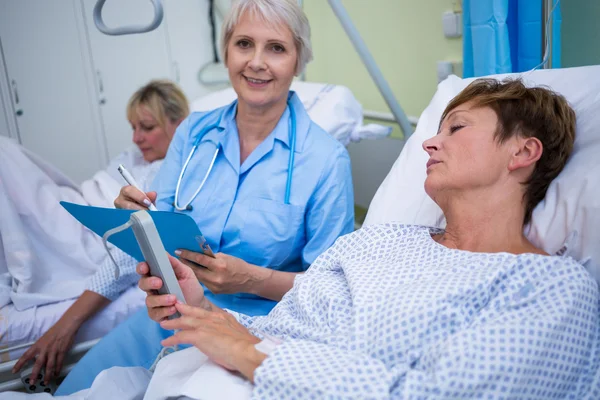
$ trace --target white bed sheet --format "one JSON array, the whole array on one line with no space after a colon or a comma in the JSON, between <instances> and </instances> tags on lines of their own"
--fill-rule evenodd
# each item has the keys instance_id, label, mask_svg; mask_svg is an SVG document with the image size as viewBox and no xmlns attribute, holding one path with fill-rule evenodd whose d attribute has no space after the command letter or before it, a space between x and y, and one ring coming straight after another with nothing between
<instances>
[{"instance_id":1,"label":"white bed sheet","mask_svg":"<svg viewBox=\"0 0 600 400\"><path fill-rule=\"evenodd\" d=\"M0 309L0 350L36 341L52 326L75 301L73 299L27 309L23 311L17 311L12 303ZM118 299L111 303L82 326L75 339L75 343L80 343L99 338L105 335L122 321L145 305L145 293L136 287L132 287L121 295ZM2 354L0 362L15 360L27 350L23 348Z\"/></svg>"}]
</instances>

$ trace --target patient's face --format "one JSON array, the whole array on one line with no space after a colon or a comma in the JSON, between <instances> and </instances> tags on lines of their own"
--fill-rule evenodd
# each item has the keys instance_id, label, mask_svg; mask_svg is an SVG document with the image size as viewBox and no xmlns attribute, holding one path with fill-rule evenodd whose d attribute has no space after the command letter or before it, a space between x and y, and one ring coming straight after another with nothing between
<instances>
[{"instance_id":1,"label":"patient's face","mask_svg":"<svg viewBox=\"0 0 600 400\"><path fill-rule=\"evenodd\" d=\"M151 162L163 159L166 155L170 142L174 134L177 124L167 120L166 130L162 128L146 107L142 105L137 109L137 119L130 121L133 131L133 142L138 146L142 153L145 160Z\"/></svg>"},{"instance_id":2,"label":"patient's face","mask_svg":"<svg viewBox=\"0 0 600 400\"><path fill-rule=\"evenodd\" d=\"M451 111L444 120L437 135L423 143L423 148L430 156L427 166L427 177L425 183L425 189L428 195L435 201L439 200L439 196L450 193L455 194L466 191L485 191L493 185L497 185L508 172L507 166L510 160L510 146L501 145L493 138L497 128L498 119L494 111L488 107L473 108L471 103L465 103Z\"/></svg>"}]
</instances>

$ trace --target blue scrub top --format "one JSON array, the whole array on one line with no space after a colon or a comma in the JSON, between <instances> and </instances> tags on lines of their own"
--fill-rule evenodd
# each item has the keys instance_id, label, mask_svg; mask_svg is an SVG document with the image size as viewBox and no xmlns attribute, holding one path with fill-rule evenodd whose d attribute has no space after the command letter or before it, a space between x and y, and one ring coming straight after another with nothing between
<instances>
[{"instance_id":1,"label":"blue scrub top","mask_svg":"<svg viewBox=\"0 0 600 400\"><path fill-rule=\"evenodd\" d=\"M204 127L217 123L217 127L208 132L201 138L197 149L189 163L182 181L179 194L179 206L186 204L204 178L217 147L219 151L213 168L203 188L191 204L193 209L186 212L195 220L214 252L222 252L242 259L252 264L281 271L298 272L306 270L312 262L340 236L354 230L354 206L350 159L345 147L312 121L295 93L290 91L288 104L293 107L296 115L296 146L290 198L290 204L284 204L290 147L290 112L287 108L273 131L240 165L240 146L236 121L237 101L213 111L192 113L178 128L171 143L166 157L153 185L158 194L157 209L165 211L175 211L173 204L177 180L196 139ZM216 295L205 289L207 298L221 307L251 315L267 314L276 303L250 294Z\"/></svg>"}]
</instances>

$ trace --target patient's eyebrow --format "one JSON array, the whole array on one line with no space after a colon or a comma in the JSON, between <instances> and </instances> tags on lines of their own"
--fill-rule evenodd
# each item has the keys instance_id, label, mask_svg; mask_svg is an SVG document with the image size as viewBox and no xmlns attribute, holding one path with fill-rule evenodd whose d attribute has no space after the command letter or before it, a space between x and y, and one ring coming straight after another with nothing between
<instances>
[{"instance_id":1,"label":"patient's eyebrow","mask_svg":"<svg viewBox=\"0 0 600 400\"><path fill-rule=\"evenodd\" d=\"M453 110L446 116L445 120L448 120L454 116L459 113L467 113L470 111L468 110L455 110L457 109Z\"/></svg>"},{"instance_id":2,"label":"patient's eyebrow","mask_svg":"<svg viewBox=\"0 0 600 400\"><path fill-rule=\"evenodd\" d=\"M442 127L444 124L444 123L448 122L453 119L457 114L462 112L463 113L470 111L468 110L452 110L451 112L447 114L445 118L441 121L438 127L437 133L435 134L439 134L441 131Z\"/></svg>"}]
</instances>

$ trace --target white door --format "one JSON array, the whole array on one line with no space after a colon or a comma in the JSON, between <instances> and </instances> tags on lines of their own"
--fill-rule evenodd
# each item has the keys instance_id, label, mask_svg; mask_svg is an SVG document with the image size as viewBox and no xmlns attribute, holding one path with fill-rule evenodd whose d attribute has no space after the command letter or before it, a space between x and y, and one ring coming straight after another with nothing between
<instances>
[{"instance_id":1,"label":"white door","mask_svg":"<svg viewBox=\"0 0 600 400\"><path fill-rule=\"evenodd\" d=\"M153 31L141 34L114 36L105 35L98 30L93 21L93 10L96 0L82 0L89 37L90 46L95 72L98 99L101 109L103 127L105 134L109 156L112 158L133 144L131 127L126 117L126 106L129 99L136 90L152 79L163 78L172 78L170 56L167 45L167 40L163 24ZM153 19L153 7L149 0L111 0L104 4L102 15L106 26L111 27L146 24Z\"/></svg>"},{"instance_id":2,"label":"white door","mask_svg":"<svg viewBox=\"0 0 600 400\"><path fill-rule=\"evenodd\" d=\"M2 52L2 48L1 37L0 40L0 135L12 138L18 141L18 129L16 123L16 118L15 113L12 107L12 95L8 84L4 58Z\"/></svg>"},{"instance_id":3,"label":"white door","mask_svg":"<svg viewBox=\"0 0 600 400\"><path fill-rule=\"evenodd\" d=\"M7 108L3 102L1 96L0 99L0 135L8 137L12 137L9 130L8 121L9 116Z\"/></svg>"},{"instance_id":4,"label":"white door","mask_svg":"<svg viewBox=\"0 0 600 400\"><path fill-rule=\"evenodd\" d=\"M106 157L99 144L100 132L96 132L90 94L86 84L85 67L79 40L83 33L78 28L74 4L71 0L50 1L28 0L1 0L0 5L0 39L5 60L9 88L13 102L12 109L17 113L17 124L22 144L56 166L77 182L87 178L105 164Z\"/></svg>"},{"instance_id":5,"label":"white door","mask_svg":"<svg viewBox=\"0 0 600 400\"><path fill-rule=\"evenodd\" d=\"M201 85L198 79L198 74L201 67L207 63L213 60L212 44L210 26L208 18L208 0L203 0L164 0L166 26L173 60L176 79L184 91L190 102L208 93L211 89ZM217 35L219 35L220 24L217 24Z\"/></svg>"}]
</instances>

